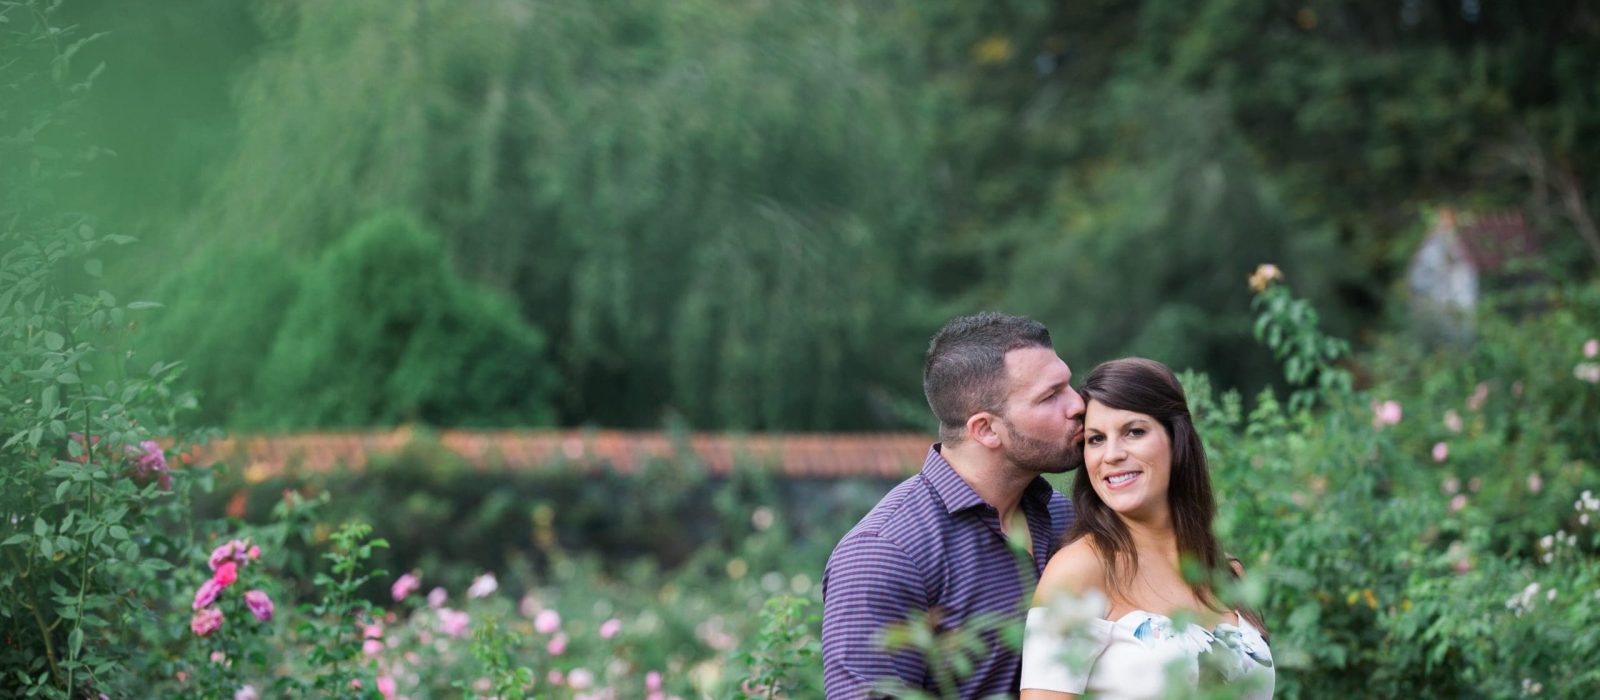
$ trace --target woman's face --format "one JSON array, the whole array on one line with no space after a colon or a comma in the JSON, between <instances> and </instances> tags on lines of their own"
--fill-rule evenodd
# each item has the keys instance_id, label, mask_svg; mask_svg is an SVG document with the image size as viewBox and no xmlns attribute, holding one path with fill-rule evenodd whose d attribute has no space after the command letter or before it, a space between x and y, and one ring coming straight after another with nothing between
<instances>
[{"instance_id":1,"label":"woman's face","mask_svg":"<svg viewBox=\"0 0 1600 700\"><path fill-rule=\"evenodd\" d=\"M1172 464L1171 440L1163 426L1149 415L1109 407L1097 401L1090 401L1086 412L1084 456L1086 472L1096 493L1113 511L1125 516L1155 515L1165 511Z\"/></svg>"}]
</instances>

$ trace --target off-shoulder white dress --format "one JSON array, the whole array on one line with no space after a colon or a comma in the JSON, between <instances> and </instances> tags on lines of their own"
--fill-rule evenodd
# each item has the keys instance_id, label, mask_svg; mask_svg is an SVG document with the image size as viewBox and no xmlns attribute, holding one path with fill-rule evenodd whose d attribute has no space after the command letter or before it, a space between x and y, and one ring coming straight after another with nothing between
<instances>
[{"instance_id":1,"label":"off-shoulder white dress","mask_svg":"<svg viewBox=\"0 0 1600 700\"><path fill-rule=\"evenodd\" d=\"M1272 698L1274 674L1270 649L1260 633L1241 614L1238 624L1220 623L1211 631L1193 623L1180 630L1169 617L1134 609L1114 621L1098 618L1066 623L1051 619L1051 609L1037 607L1028 612L1020 687L1078 694L1093 693L1095 697L1110 699L1161 697L1172 673L1192 684L1199 684L1203 668L1209 681L1216 678L1231 685L1238 684L1244 698L1252 700Z\"/></svg>"}]
</instances>

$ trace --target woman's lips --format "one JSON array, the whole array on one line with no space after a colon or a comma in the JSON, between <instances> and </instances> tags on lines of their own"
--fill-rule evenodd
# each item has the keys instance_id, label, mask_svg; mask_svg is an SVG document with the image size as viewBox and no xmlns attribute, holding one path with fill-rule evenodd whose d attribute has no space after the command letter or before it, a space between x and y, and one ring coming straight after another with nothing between
<instances>
[{"instance_id":1,"label":"woman's lips","mask_svg":"<svg viewBox=\"0 0 1600 700\"><path fill-rule=\"evenodd\" d=\"M1110 490L1116 490L1128 487L1139 480L1143 472L1131 471L1111 473L1104 480L1107 488Z\"/></svg>"}]
</instances>

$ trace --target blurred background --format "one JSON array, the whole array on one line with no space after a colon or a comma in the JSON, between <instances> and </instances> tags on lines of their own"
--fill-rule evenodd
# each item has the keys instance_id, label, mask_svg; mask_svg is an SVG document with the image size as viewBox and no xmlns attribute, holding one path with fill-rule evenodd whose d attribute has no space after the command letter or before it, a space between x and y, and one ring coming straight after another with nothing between
<instances>
[{"instance_id":1,"label":"blurred background","mask_svg":"<svg viewBox=\"0 0 1600 700\"><path fill-rule=\"evenodd\" d=\"M0 0L0 438L0 584L59 604L1 595L0 625L0 695L41 688L61 697L313 696L360 679L416 699L525 688L534 668L543 696L816 697L820 571L834 543L888 488L919 466L934 426L919 385L926 341L951 316L992 308L1041 319L1080 378L1102 360L1136 353L1183 370L1218 484L1218 535L1261 583L1249 593L1273 629L1280 697L1596 697L1600 682L1600 438L1600 7L1576 0L1142 0L671 0L169 0ZM237 537L261 544L264 558L243 573L284 611L256 627L236 600L216 637L187 627L209 551ZM371 578L329 594L329 558L353 555ZM366 651L341 610L368 615L384 641ZM40 647L94 655L90 682ZM121 551L75 544L89 532L121 532ZM1294 291L1267 285L1259 264L1275 264ZM354 521L390 545L362 551Z\"/></svg>"},{"instance_id":2,"label":"blurred background","mask_svg":"<svg viewBox=\"0 0 1600 700\"><path fill-rule=\"evenodd\" d=\"M930 430L918 377L925 341L949 316L991 307L1042 319L1080 375L1103 359L1137 353L1208 373L1218 385L1254 393L1277 372L1251 337L1246 276L1261 262L1277 263L1335 333L1359 342L1403 320L1405 270L1441 207L1519 214L1539 242L1537 266L1553 276L1592 276L1600 256L1593 225L1600 130L1593 66L1600 65L1600 13L1582 2L1488 3L1478 0L1350 2L760 2L356 1L331 3L200 0L154 4L77 0L62 8L87 33L106 32L71 59L79 66L107 65L82 110L84 138L108 152L70 191L75 204L142 243L105 262L105 280L121 297L160 300L136 338L141 355L184 361L205 423L255 431L420 423L438 426L578 426L803 431Z\"/></svg>"}]
</instances>

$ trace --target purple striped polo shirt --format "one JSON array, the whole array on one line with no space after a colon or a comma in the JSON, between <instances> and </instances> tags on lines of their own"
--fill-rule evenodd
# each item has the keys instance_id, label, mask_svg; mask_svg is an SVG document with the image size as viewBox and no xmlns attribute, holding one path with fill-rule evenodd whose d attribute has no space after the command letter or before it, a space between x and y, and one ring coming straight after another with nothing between
<instances>
[{"instance_id":1,"label":"purple striped polo shirt","mask_svg":"<svg viewBox=\"0 0 1600 700\"><path fill-rule=\"evenodd\" d=\"M1032 539L1033 566L1025 580L1002 532L998 511L981 499L942 456L936 443L929 451L922 471L892 489L841 541L831 555L823 575L824 612L822 637L825 691L828 699L862 699L877 678L898 678L914 688L937 689L923 658L916 652L887 653L875 645L875 637L886 624L903 620L913 610L939 610L939 630L957 628L974 615L993 612L1021 622L1023 596L1030 595L1060 536L1075 516L1070 501L1039 477L1028 486L1020 502ZM1018 693L1020 656L998 643L993 633L986 636L990 651L976 662L973 673L958 684L961 698Z\"/></svg>"}]
</instances>

